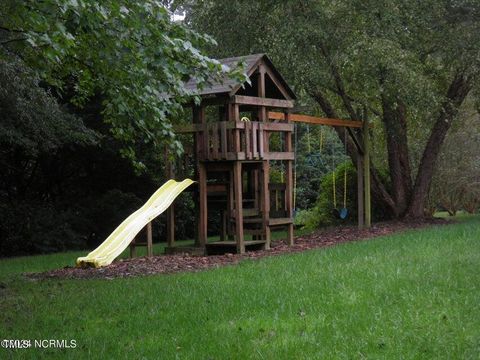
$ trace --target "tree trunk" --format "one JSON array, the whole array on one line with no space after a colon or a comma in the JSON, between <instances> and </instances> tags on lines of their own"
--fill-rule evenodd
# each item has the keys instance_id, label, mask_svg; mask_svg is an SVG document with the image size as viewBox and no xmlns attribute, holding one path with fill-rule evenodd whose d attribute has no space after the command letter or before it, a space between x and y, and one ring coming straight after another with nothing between
<instances>
[{"instance_id":1,"label":"tree trunk","mask_svg":"<svg viewBox=\"0 0 480 360\"><path fill-rule=\"evenodd\" d=\"M446 98L441 111L435 123L423 153L419 167L411 200L407 211L406 216L412 218L419 218L424 217L424 208L434 172L435 164L443 142L448 131L461 105L471 89L472 83L472 79L466 76L462 73L457 73L449 87Z\"/></svg>"},{"instance_id":2,"label":"tree trunk","mask_svg":"<svg viewBox=\"0 0 480 360\"><path fill-rule=\"evenodd\" d=\"M389 170L392 186L391 194L395 203L394 214L397 218L403 216L407 208L412 191L411 169L408 146L406 112L405 108L401 101L395 101L398 105L392 106L391 101L382 93L382 102L383 114L382 118L385 128Z\"/></svg>"}]
</instances>

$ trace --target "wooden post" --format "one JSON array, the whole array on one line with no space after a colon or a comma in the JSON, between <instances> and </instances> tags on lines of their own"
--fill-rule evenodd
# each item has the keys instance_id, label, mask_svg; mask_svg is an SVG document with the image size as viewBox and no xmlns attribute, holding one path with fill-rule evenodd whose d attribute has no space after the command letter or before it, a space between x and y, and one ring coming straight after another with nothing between
<instances>
[{"instance_id":1,"label":"wooden post","mask_svg":"<svg viewBox=\"0 0 480 360\"><path fill-rule=\"evenodd\" d=\"M270 172L270 168L269 161L263 161L261 173L261 194L262 214L263 230L265 234L265 249L270 249L271 241L271 235L269 223L270 209L270 192L269 188ZM259 73L257 85L258 89L258 98L265 98L265 75L266 71L265 67L262 63L259 67ZM260 139L261 145L259 155L261 156L269 152L269 133L266 131L259 132L263 135L263 139ZM268 120L266 106L259 106L258 111L258 116L259 122L267 122Z\"/></svg>"},{"instance_id":2,"label":"wooden post","mask_svg":"<svg viewBox=\"0 0 480 360\"><path fill-rule=\"evenodd\" d=\"M370 145L368 120L366 116L364 116L363 123L363 135L364 145L363 143L364 151L364 177L365 195L364 199L365 205L365 225L367 228L371 227L371 199L370 176L370 148L369 150Z\"/></svg>"},{"instance_id":3,"label":"wooden post","mask_svg":"<svg viewBox=\"0 0 480 360\"><path fill-rule=\"evenodd\" d=\"M364 207L364 166L363 155L358 152L357 159L357 202L358 224L358 228L361 229L364 227L364 218L365 220Z\"/></svg>"},{"instance_id":4,"label":"wooden post","mask_svg":"<svg viewBox=\"0 0 480 360\"><path fill-rule=\"evenodd\" d=\"M174 209L174 205L172 202L172 204L167 210L166 216L167 218L167 241L168 247L170 247L174 246L175 230Z\"/></svg>"},{"instance_id":5,"label":"wooden post","mask_svg":"<svg viewBox=\"0 0 480 360\"><path fill-rule=\"evenodd\" d=\"M234 179L234 174L233 169L229 171L229 178L230 180L228 184L228 192L227 207L228 211L227 218L227 234L228 240L233 240L234 238L232 226L230 219L233 217L235 204Z\"/></svg>"},{"instance_id":6,"label":"wooden post","mask_svg":"<svg viewBox=\"0 0 480 360\"><path fill-rule=\"evenodd\" d=\"M269 171L269 162L264 160L262 164L261 179L261 192L262 216L263 228L265 235L265 249L270 249L271 240L271 236L269 223L270 221L269 217L270 215L270 199L269 180L270 176Z\"/></svg>"},{"instance_id":7,"label":"wooden post","mask_svg":"<svg viewBox=\"0 0 480 360\"><path fill-rule=\"evenodd\" d=\"M208 138L205 132L207 130L204 106L201 106L196 109L196 113L194 115L194 122L197 123L202 124L204 129L204 133L197 138L197 161L198 183L198 211L197 215L198 227L198 237L196 245L200 247L205 247L207 242L208 213L207 208L207 172L205 163L201 160L198 159L198 155L203 151L203 159L208 158Z\"/></svg>"},{"instance_id":8,"label":"wooden post","mask_svg":"<svg viewBox=\"0 0 480 360\"><path fill-rule=\"evenodd\" d=\"M166 223L167 237L167 243L168 247L173 247L174 245L175 222L174 215L174 205L173 202L166 212L166 217L167 225ZM165 157L166 171L166 175L167 179L172 179L174 176L173 166L168 156L168 152L166 147L165 150Z\"/></svg>"},{"instance_id":9,"label":"wooden post","mask_svg":"<svg viewBox=\"0 0 480 360\"><path fill-rule=\"evenodd\" d=\"M135 237L130 244L130 258L135 258L136 256L136 246L135 241L136 243L136 237Z\"/></svg>"},{"instance_id":10,"label":"wooden post","mask_svg":"<svg viewBox=\"0 0 480 360\"><path fill-rule=\"evenodd\" d=\"M153 255L153 245L152 226L152 222L149 222L146 227L147 243L147 255L148 257L152 257Z\"/></svg>"},{"instance_id":11,"label":"wooden post","mask_svg":"<svg viewBox=\"0 0 480 360\"><path fill-rule=\"evenodd\" d=\"M207 175L205 163L200 162L198 165L198 170L199 178L198 176L199 198L199 208L198 231L198 245L201 247L205 247L207 240L207 226L208 222L207 211Z\"/></svg>"},{"instance_id":12,"label":"wooden post","mask_svg":"<svg viewBox=\"0 0 480 360\"><path fill-rule=\"evenodd\" d=\"M291 247L294 243L294 235L293 212L293 189L294 185L293 180L293 161L287 159L286 164L286 173L285 180L286 178L285 189L285 200L287 215L291 220L292 222L287 225L287 242ZM285 132L285 152L292 152L292 140L290 132ZM285 112L285 120L289 123L289 114Z\"/></svg>"},{"instance_id":13,"label":"wooden post","mask_svg":"<svg viewBox=\"0 0 480 360\"><path fill-rule=\"evenodd\" d=\"M225 210L221 211L221 223L222 221L221 229L220 240L222 241L226 241L227 239L227 233L228 235L227 228L228 224L227 223L228 219L227 218L227 212L228 211Z\"/></svg>"},{"instance_id":14,"label":"wooden post","mask_svg":"<svg viewBox=\"0 0 480 360\"><path fill-rule=\"evenodd\" d=\"M236 236L237 252L241 254L245 253L245 248L243 228L243 212L242 181L242 163L239 161L234 161L234 178L235 212L235 226Z\"/></svg>"},{"instance_id":15,"label":"wooden post","mask_svg":"<svg viewBox=\"0 0 480 360\"><path fill-rule=\"evenodd\" d=\"M259 68L259 73L257 85L258 87L258 97L263 98L265 97L265 75L266 71L264 65L260 65ZM260 106L259 108L258 117L260 122L265 121L266 121L267 117L267 111L265 106Z\"/></svg>"}]
</instances>

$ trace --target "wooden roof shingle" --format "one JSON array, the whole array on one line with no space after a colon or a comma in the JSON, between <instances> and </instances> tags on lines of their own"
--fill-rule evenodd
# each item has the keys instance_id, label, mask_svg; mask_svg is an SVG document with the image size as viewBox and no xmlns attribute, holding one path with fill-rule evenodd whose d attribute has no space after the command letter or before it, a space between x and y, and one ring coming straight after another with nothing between
<instances>
[{"instance_id":1,"label":"wooden roof shingle","mask_svg":"<svg viewBox=\"0 0 480 360\"><path fill-rule=\"evenodd\" d=\"M281 75L275 68L272 62L265 54L255 54L244 56L232 57L217 60L222 64L234 69L240 61L245 64L245 71L248 76L250 76L263 60L275 75L285 88L292 99L296 99L296 96ZM184 86L193 94L202 96L207 95L212 95L227 94L231 95L240 88L242 84L235 80L226 76L220 81L212 81L212 83L207 85L201 89L198 88L196 80L191 78Z\"/></svg>"}]
</instances>

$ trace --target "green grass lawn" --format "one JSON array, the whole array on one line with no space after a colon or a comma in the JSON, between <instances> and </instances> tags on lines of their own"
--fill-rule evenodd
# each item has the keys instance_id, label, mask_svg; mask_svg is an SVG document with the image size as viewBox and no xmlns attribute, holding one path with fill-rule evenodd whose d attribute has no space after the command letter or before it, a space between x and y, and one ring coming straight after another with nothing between
<instances>
[{"instance_id":1,"label":"green grass lawn","mask_svg":"<svg viewBox=\"0 0 480 360\"><path fill-rule=\"evenodd\" d=\"M480 217L470 216L456 224L406 232L369 241L345 244L330 248L243 262L239 265L200 272L113 280L29 281L20 276L20 271L37 271L67 264L79 254L72 253L0 261L0 326L2 339L75 339L78 345L76 349L36 349L9 351L0 348L0 358L56 358L83 359L87 358L172 359L362 359L479 359L480 349Z\"/></svg>"}]
</instances>

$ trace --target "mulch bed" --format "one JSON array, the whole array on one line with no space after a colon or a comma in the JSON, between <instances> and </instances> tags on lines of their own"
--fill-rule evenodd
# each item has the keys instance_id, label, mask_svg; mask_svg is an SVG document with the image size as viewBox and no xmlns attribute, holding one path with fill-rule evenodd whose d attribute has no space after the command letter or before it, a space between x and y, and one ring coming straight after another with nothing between
<instances>
[{"instance_id":1,"label":"mulch bed","mask_svg":"<svg viewBox=\"0 0 480 360\"><path fill-rule=\"evenodd\" d=\"M150 257L143 257L131 259L122 259L114 262L110 265L102 268L83 268L67 267L41 273L28 273L24 275L33 280L54 279L109 279L158 274L167 274L181 272L190 272L236 264L245 259L257 259L269 256L300 252L308 250L331 246L342 243L369 239L402 231L424 227L431 225L445 224L450 222L442 219L431 219L426 221L416 222L391 222L377 223L370 228L361 230L354 226L345 226L320 230L306 236L296 237L294 246L289 247L284 241L276 241L272 242L271 250L252 251L242 255L236 254L231 254L207 256L171 255L165 255Z\"/></svg>"}]
</instances>

